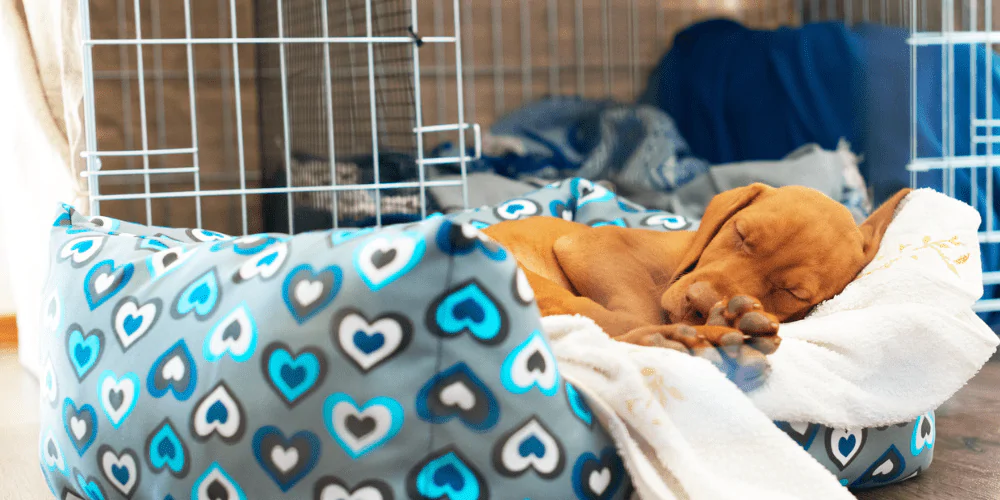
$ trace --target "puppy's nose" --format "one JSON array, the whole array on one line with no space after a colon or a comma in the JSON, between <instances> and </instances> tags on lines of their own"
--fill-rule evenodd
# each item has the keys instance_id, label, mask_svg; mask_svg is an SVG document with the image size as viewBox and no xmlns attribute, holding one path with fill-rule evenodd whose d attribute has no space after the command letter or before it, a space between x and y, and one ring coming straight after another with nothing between
<instances>
[{"instance_id":1,"label":"puppy's nose","mask_svg":"<svg viewBox=\"0 0 1000 500\"><path fill-rule=\"evenodd\" d=\"M715 304L722 300L721 296L709 282L696 282L689 287L686 293L686 296L693 309L704 315L708 313Z\"/></svg>"}]
</instances>

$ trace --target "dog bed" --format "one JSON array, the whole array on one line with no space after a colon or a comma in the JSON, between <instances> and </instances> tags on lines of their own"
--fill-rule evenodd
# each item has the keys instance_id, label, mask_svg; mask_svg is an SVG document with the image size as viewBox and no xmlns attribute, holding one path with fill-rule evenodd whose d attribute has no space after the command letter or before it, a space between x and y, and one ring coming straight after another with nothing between
<instances>
[{"instance_id":1,"label":"dog bed","mask_svg":"<svg viewBox=\"0 0 1000 500\"><path fill-rule=\"evenodd\" d=\"M529 287L510 255L474 230L499 221L537 215L552 215L591 224L673 230L694 228L692 222L666 213L647 211L586 180L572 179L500 205L383 229L338 230L297 235L258 235L235 238L203 230L147 227L103 217L87 217L64 205L51 232L52 259L43 310L43 406L39 453L43 471L55 496L171 498L392 498L629 498L631 483L613 443L580 394L560 376ZM850 487L887 485L925 471L933 456L934 420L932 411L914 420L878 428L834 429L819 425L777 422L779 427ZM723 358L718 367L738 385L747 388L762 378Z\"/></svg>"},{"instance_id":2,"label":"dog bed","mask_svg":"<svg viewBox=\"0 0 1000 500\"><path fill-rule=\"evenodd\" d=\"M40 455L43 472L56 498L255 499L549 498L624 499L630 495L630 483L613 444L574 387L560 377L527 282L509 253L442 216L420 223L383 229L232 238L208 231L146 227L103 217L87 217L63 206L51 232L52 263L45 290Z\"/></svg>"}]
</instances>

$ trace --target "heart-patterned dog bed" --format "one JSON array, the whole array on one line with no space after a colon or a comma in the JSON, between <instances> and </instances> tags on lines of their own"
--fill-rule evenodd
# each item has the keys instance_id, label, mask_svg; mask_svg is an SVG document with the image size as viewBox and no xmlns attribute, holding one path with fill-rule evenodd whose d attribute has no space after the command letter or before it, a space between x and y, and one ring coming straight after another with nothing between
<instances>
[{"instance_id":1,"label":"heart-patterned dog bed","mask_svg":"<svg viewBox=\"0 0 1000 500\"><path fill-rule=\"evenodd\" d=\"M106 218L90 218L63 206L52 231L53 263L45 294L44 411L39 453L42 469L56 498L161 498L236 499L260 498L427 499L545 498L626 499L632 487L611 441L574 388L563 380L544 336L531 291L511 256L483 236L471 224L457 225L442 217L407 226L370 230L232 237L206 231L146 227ZM506 213L526 213L524 207Z\"/></svg>"},{"instance_id":2,"label":"heart-patterned dog bed","mask_svg":"<svg viewBox=\"0 0 1000 500\"><path fill-rule=\"evenodd\" d=\"M43 415L39 446L40 466L56 498L264 498L439 499L536 498L624 499L631 493L630 481L613 444L575 388L563 380L540 323L531 288L510 254L477 231L501 220L548 214L590 224L680 231L695 225L679 216L642 209L583 179L570 179L504 204L403 226L284 235L225 236L209 231L148 227L103 217L87 217L64 205L51 230L52 266L43 301ZM850 487L864 488L897 482L926 469L933 455L934 417L931 412L912 422L875 429L829 429L815 424L777 423L780 427ZM754 377L731 363L720 367L738 384Z\"/></svg>"}]
</instances>

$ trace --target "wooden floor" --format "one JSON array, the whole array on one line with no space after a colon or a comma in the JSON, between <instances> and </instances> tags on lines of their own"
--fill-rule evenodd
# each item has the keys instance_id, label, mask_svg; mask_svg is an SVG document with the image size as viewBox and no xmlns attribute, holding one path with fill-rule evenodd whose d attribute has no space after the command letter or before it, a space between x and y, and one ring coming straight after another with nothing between
<instances>
[{"instance_id":1,"label":"wooden floor","mask_svg":"<svg viewBox=\"0 0 1000 500\"><path fill-rule=\"evenodd\" d=\"M856 495L861 500L934 500L952 499L973 500L1000 500L1000 357L995 356L976 377L936 412L936 442L934 450L934 459L928 470L918 477L896 485Z\"/></svg>"},{"instance_id":2,"label":"wooden floor","mask_svg":"<svg viewBox=\"0 0 1000 500\"><path fill-rule=\"evenodd\" d=\"M860 500L1000 500L1000 358L995 358L964 388L937 412L937 439L933 464L923 475L900 484L857 494ZM51 497L37 465L38 390L35 380L19 367L15 352L0 349L0 407L4 408L0 413L0 500L37 500Z\"/></svg>"}]
</instances>

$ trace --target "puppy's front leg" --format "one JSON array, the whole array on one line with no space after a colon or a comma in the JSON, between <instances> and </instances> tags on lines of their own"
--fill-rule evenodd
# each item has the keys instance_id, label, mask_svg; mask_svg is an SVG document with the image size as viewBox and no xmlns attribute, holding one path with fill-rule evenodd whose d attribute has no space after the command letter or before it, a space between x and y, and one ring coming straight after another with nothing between
<instances>
[{"instance_id":1,"label":"puppy's front leg","mask_svg":"<svg viewBox=\"0 0 1000 500\"><path fill-rule=\"evenodd\" d=\"M636 255L636 250L622 236L622 228L602 227L564 236L558 239L553 246L553 251L564 274L579 294L590 299L610 311L624 313L639 320L642 325L662 325L665 321L665 315L659 302L661 292L650 270ZM615 337L625 332L606 332ZM670 273L660 272L664 276Z\"/></svg>"},{"instance_id":2,"label":"puppy's front leg","mask_svg":"<svg viewBox=\"0 0 1000 500\"><path fill-rule=\"evenodd\" d=\"M582 297L522 266L522 270L525 274L537 298L537 303L542 316L565 315L577 314L590 318L609 335L614 337L636 329L649 323L627 312L617 311L611 311L587 297Z\"/></svg>"},{"instance_id":3,"label":"puppy's front leg","mask_svg":"<svg viewBox=\"0 0 1000 500\"><path fill-rule=\"evenodd\" d=\"M779 347L781 339L777 335L779 324L776 318L764 311L758 300L745 296L737 296L727 301L720 301L711 309L706 325L685 325L681 324L642 326L615 338L615 340L639 345L672 348L684 351L695 351L716 347L737 352L747 347L764 355L771 354Z\"/></svg>"}]
</instances>

